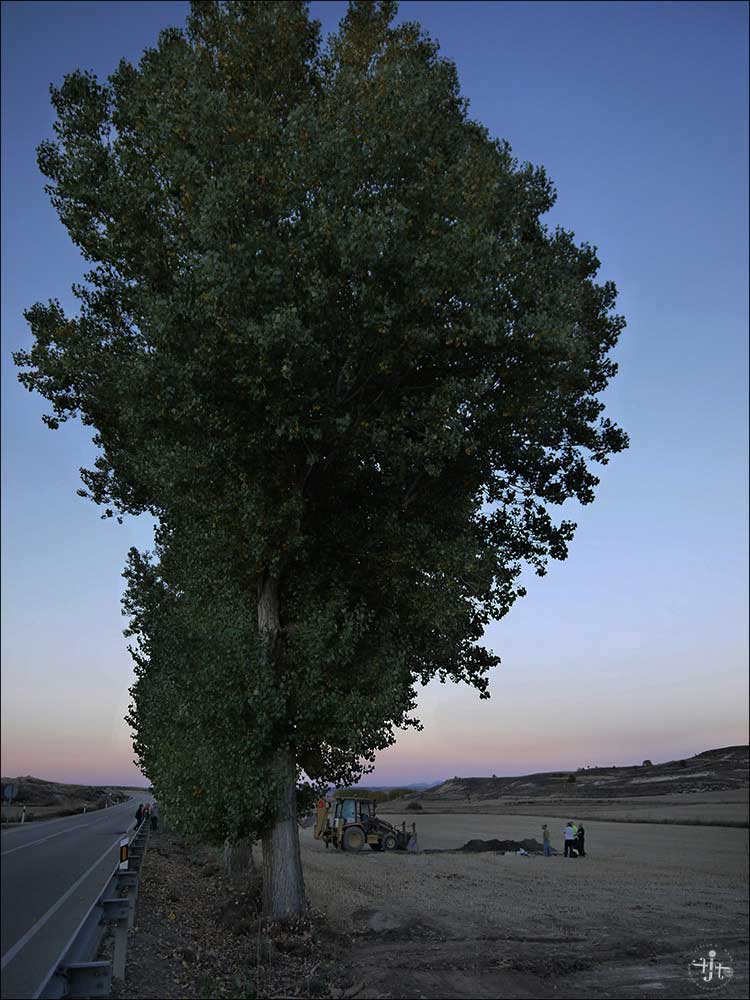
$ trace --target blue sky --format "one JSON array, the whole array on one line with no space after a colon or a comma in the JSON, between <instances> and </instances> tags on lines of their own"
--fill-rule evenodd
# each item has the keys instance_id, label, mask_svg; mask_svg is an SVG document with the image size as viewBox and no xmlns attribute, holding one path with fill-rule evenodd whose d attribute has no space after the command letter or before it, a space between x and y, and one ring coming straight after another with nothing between
<instances>
[{"instance_id":1,"label":"blue sky","mask_svg":"<svg viewBox=\"0 0 750 1000\"><path fill-rule=\"evenodd\" d=\"M381 783L675 757L747 739L747 645L748 7L742 3L402 3L398 19L419 19L456 63L472 115L511 143L517 158L545 165L560 195L548 220L599 246L603 278L615 279L628 325L616 354L622 370L606 396L610 414L630 432L631 449L604 469L596 504L584 510L565 509L580 525L569 559L529 586L529 594L486 638L503 657L488 704L467 690L430 685L419 700L426 731L407 735L380 757L374 779ZM85 269L42 190L34 148L52 129L48 85L79 65L106 77L122 55L135 60L163 27L184 22L186 3L51 3L6 1L2 6L2 232L3 774L32 773L61 779L137 780L124 722L130 673L120 613L121 571L129 545L150 545L149 523L100 521L97 509L76 496L79 467L90 464L93 451L83 427L68 425L52 434L40 422L45 405L18 386L9 353L30 341L21 310L51 296L74 309L70 288ZM327 33L345 12L345 3L312 3Z\"/></svg>"}]
</instances>

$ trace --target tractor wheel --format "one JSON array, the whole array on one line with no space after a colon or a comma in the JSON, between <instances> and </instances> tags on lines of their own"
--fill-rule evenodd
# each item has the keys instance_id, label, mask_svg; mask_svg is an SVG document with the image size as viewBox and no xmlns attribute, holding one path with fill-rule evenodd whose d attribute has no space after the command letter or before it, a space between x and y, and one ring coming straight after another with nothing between
<instances>
[{"instance_id":1,"label":"tractor wheel","mask_svg":"<svg viewBox=\"0 0 750 1000\"><path fill-rule=\"evenodd\" d=\"M383 838L382 844L385 851L391 851L396 850L397 846L397 839L394 833L387 833Z\"/></svg>"},{"instance_id":2,"label":"tractor wheel","mask_svg":"<svg viewBox=\"0 0 750 1000\"><path fill-rule=\"evenodd\" d=\"M366 842L364 831L360 826L353 826L345 829L343 835L343 848L348 851L357 852L363 848Z\"/></svg>"}]
</instances>

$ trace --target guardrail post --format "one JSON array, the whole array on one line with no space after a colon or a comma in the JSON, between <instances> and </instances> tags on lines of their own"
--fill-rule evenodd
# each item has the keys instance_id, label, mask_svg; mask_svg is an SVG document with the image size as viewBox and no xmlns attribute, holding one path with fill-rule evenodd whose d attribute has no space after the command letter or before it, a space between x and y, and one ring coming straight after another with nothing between
<instances>
[{"instance_id":1,"label":"guardrail post","mask_svg":"<svg viewBox=\"0 0 750 1000\"><path fill-rule=\"evenodd\" d=\"M114 936L113 959L113 977L120 980L124 980L125 976L126 955L128 931L128 918L122 920L118 920L115 925Z\"/></svg>"},{"instance_id":2,"label":"guardrail post","mask_svg":"<svg viewBox=\"0 0 750 1000\"><path fill-rule=\"evenodd\" d=\"M62 995L69 998L92 998L109 996L111 989L111 968L109 962L96 962L77 963L66 966L63 988L66 992Z\"/></svg>"}]
</instances>

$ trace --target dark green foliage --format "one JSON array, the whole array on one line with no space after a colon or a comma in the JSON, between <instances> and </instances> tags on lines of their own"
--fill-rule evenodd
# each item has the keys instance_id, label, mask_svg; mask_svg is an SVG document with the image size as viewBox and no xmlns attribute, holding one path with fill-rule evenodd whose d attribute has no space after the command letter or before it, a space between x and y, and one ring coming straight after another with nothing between
<instances>
[{"instance_id":1,"label":"dark green foliage","mask_svg":"<svg viewBox=\"0 0 750 1000\"><path fill-rule=\"evenodd\" d=\"M346 783L361 775L361 762L392 742L392 723L404 725L411 705L411 678L375 677L380 661L367 662L368 651L376 649L377 630L357 627L333 625L307 646L301 638L289 639L284 659L299 655L299 668L280 674L265 660L244 595L208 556L198 560L194 538L189 548L160 532L156 564L132 549L125 574L128 583L124 604L137 645L132 649L136 675L129 721L135 730L135 753L178 829L219 844L227 836L260 836L272 821L281 778L273 768L273 752L280 743L295 738L298 759L311 782L300 788L299 812L309 813L316 794L331 781ZM312 609L299 604L297 614L321 626Z\"/></svg>"},{"instance_id":2,"label":"dark green foliage","mask_svg":"<svg viewBox=\"0 0 750 1000\"><path fill-rule=\"evenodd\" d=\"M574 526L550 512L568 498L590 503L597 480L590 467L627 445L597 399L616 370L608 355L622 328L612 283L596 284L596 251L539 221L556 197L544 170L515 162L509 148L468 117L454 68L415 24L393 25L394 3L352 3L337 35L325 48L303 2L194 3L186 29L165 31L136 67L124 61L105 83L77 70L53 91L56 138L39 147L39 164L59 216L93 268L77 292L81 313L66 317L58 303L36 304L27 311L34 346L15 355L22 383L51 401L50 428L75 415L94 428L100 454L94 469L82 472L84 494L118 514L148 511L161 523L155 561L131 552L126 603L138 641L133 712L137 754L175 821L212 837L260 830L274 819L277 751L291 747L299 769L317 784L350 782L411 716L417 682L463 680L487 696L487 673L500 659L479 644L485 627L513 606L523 563L543 574L548 558L564 559ZM279 583L280 629L262 645L255 614L260 587L271 578Z\"/></svg>"}]
</instances>

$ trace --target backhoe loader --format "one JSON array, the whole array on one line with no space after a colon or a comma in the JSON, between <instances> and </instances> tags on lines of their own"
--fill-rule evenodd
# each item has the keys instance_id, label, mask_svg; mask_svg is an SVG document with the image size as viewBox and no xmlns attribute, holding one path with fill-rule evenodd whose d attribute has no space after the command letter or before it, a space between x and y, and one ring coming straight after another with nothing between
<instances>
[{"instance_id":1,"label":"backhoe loader","mask_svg":"<svg viewBox=\"0 0 750 1000\"><path fill-rule=\"evenodd\" d=\"M408 832L404 821L399 828L376 816L376 801L371 799L334 798L331 816L331 804L322 799L318 805L314 837L325 841L326 849L330 846L348 851L357 852L368 846L374 851L404 850L416 847L416 832L415 823Z\"/></svg>"}]
</instances>

